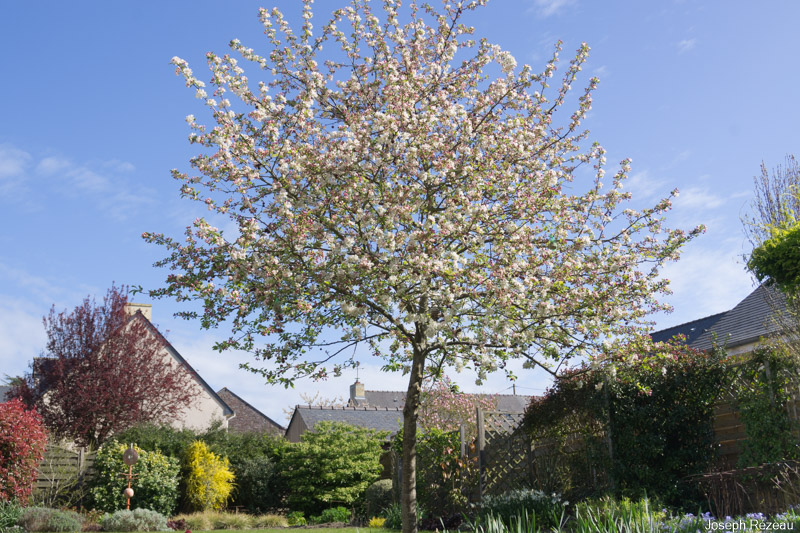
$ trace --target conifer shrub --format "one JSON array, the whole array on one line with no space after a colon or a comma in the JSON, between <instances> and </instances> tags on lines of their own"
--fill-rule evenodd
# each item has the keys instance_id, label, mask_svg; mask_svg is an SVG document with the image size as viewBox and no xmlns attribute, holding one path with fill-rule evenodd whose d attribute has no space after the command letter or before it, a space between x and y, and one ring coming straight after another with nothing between
<instances>
[{"instance_id":1,"label":"conifer shrub","mask_svg":"<svg viewBox=\"0 0 800 533\"><path fill-rule=\"evenodd\" d=\"M381 479L371 484L367 489L365 493L366 516L372 517L377 516L391 505L393 501L393 492L392 481L389 479Z\"/></svg>"}]
</instances>

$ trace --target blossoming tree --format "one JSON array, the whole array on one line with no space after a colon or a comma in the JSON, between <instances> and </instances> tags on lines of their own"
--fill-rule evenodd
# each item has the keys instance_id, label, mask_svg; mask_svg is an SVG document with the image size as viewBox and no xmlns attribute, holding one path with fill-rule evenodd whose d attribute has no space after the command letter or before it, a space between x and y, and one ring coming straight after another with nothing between
<instances>
[{"instance_id":1,"label":"blossoming tree","mask_svg":"<svg viewBox=\"0 0 800 533\"><path fill-rule=\"evenodd\" d=\"M662 228L661 216L671 206L668 198L643 211L622 208L631 195L621 189L630 167L628 161L604 184L605 150L587 143L581 124L590 108L596 80L572 99L569 92L588 54L583 44L555 87L549 86L557 67L559 48L540 74L518 65L510 54L483 40L474 41L461 16L486 2L445 2L440 9L386 0L379 19L365 0L335 12L318 33L313 32L311 2L305 1L302 28L296 34L278 10L260 12L270 48L264 56L234 40L232 50L264 71L265 80L254 85L233 56L208 53L212 95L182 59L173 58L177 71L210 109L215 125L208 129L189 115L190 140L203 148L192 161L196 175L173 171L184 197L205 203L214 214L229 217L239 230L229 235L202 218L193 222L182 241L147 232L144 238L167 247L169 255L157 264L173 269L164 287L151 294L204 302L202 313L186 311L184 317L201 317L204 328L228 323L233 333L216 347L252 350L259 364L244 365L272 382L289 385L298 377L323 378L354 363L353 348L362 343L392 371L404 371L409 377L404 411L402 493L404 531L415 531L415 445L422 380L449 367L474 369L481 379L515 357L549 369L549 362L596 349L605 340L629 336L640 330L646 313L663 308L655 298L668 287L657 271L694 234ZM338 46L337 52L322 56L323 43ZM568 104L575 110L566 116L556 112Z\"/></svg>"}]
</instances>

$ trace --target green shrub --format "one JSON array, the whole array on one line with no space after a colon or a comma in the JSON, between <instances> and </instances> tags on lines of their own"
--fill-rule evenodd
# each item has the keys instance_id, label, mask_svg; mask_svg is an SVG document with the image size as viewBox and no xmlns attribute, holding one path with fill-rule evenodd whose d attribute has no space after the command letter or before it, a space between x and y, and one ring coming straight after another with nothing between
<instances>
[{"instance_id":1,"label":"green shrub","mask_svg":"<svg viewBox=\"0 0 800 533\"><path fill-rule=\"evenodd\" d=\"M110 515L105 516L101 521L101 527L103 531L127 532L136 531L161 531L168 530L167 519L164 515L152 510L139 508L132 511L128 510L123 510L117 511Z\"/></svg>"},{"instance_id":2,"label":"green shrub","mask_svg":"<svg viewBox=\"0 0 800 533\"><path fill-rule=\"evenodd\" d=\"M81 531L83 525L83 521L80 515L73 511L62 511L54 509L39 507L30 507L24 509L17 523L21 527L30 532L68 532Z\"/></svg>"},{"instance_id":3,"label":"green shrub","mask_svg":"<svg viewBox=\"0 0 800 533\"><path fill-rule=\"evenodd\" d=\"M339 506L338 507L325 509L319 516L315 516L309 519L310 524L321 524L338 522L349 523L351 519L351 511L345 507Z\"/></svg>"},{"instance_id":4,"label":"green shrub","mask_svg":"<svg viewBox=\"0 0 800 533\"><path fill-rule=\"evenodd\" d=\"M281 466L286 477L289 490L288 504L290 508L310 513L327 507L335 502L350 505L362 498L366 488L378 478L383 468L380 462L385 433L336 422L319 422L314 429L303 434L300 442L287 447Z\"/></svg>"},{"instance_id":5,"label":"green shrub","mask_svg":"<svg viewBox=\"0 0 800 533\"><path fill-rule=\"evenodd\" d=\"M194 510L218 510L224 507L232 492L234 476L230 469L229 461L210 451L207 445L199 440L192 443L187 451L186 462L186 493L187 501Z\"/></svg>"},{"instance_id":6,"label":"green shrub","mask_svg":"<svg viewBox=\"0 0 800 533\"><path fill-rule=\"evenodd\" d=\"M513 517L519 517L526 513L538 525L545 527L552 527L558 525L568 503L556 494L546 494L540 490L521 489L509 491L497 496L489 495L483 497L480 506L480 513L481 517L493 516L502 520L508 521Z\"/></svg>"},{"instance_id":7,"label":"green shrub","mask_svg":"<svg viewBox=\"0 0 800 533\"><path fill-rule=\"evenodd\" d=\"M278 466L284 450L289 445L284 439L264 433L240 433L228 432L219 426L213 427L202 433L151 424L144 424L129 429L116 436L119 442L135 442L141 448L148 451L158 451L181 462L185 460L186 452L194 441L199 440L205 442L211 451L221 457L227 457L238 486L233 491L229 504L243 507L254 513L273 511L284 508L287 491L286 484ZM178 501L187 502L185 483L180 483Z\"/></svg>"},{"instance_id":8,"label":"green shrub","mask_svg":"<svg viewBox=\"0 0 800 533\"><path fill-rule=\"evenodd\" d=\"M23 510L22 506L15 500L8 500L6 501L0 500L0 530L11 527L17 524L18 521L22 514Z\"/></svg>"},{"instance_id":9,"label":"green shrub","mask_svg":"<svg viewBox=\"0 0 800 533\"><path fill-rule=\"evenodd\" d=\"M382 479L371 484L367 489L364 497L366 509L366 516L371 517L377 516L392 504L393 500L393 494L392 481L389 479Z\"/></svg>"},{"instance_id":10,"label":"green shrub","mask_svg":"<svg viewBox=\"0 0 800 533\"><path fill-rule=\"evenodd\" d=\"M115 435L115 441L127 443L135 443L140 448L147 451L157 451L168 457L180 460L191 443L198 438L197 432L187 429L177 429L170 426L148 423L135 426Z\"/></svg>"},{"instance_id":11,"label":"green shrub","mask_svg":"<svg viewBox=\"0 0 800 533\"><path fill-rule=\"evenodd\" d=\"M292 511L287 516L288 526L302 526L307 524L307 521L302 511Z\"/></svg>"},{"instance_id":12,"label":"green shrub","mask_svg":"<svg viewBox=\"0 0 800 533\"><path fill-rule=\"evenodd\" d=\"M400 504L394 503L387 508L382 513L385 518L385 528L391 529L402 530L402 510ZM418 506L417 511L417 519L418 523L422 520L425 514L424 509Z\"/></svg>"},{"instance_id":13,"label":"green shrub","mask_svg":"<svg viewBox=\"0 0 800 533\"><path fill-rule=\"evenodd\" d=\"M448 517L457 514L463 514L468 506L467 494L472 492L478 479L477 461L461 457L459 432L443 431L434 427L420 432L417 439L417 503L423 508L432 512L432 518ZM392 445L396 453L402 454L402 432L398 432Z\"/></svg>"},{"instance_id":14,"label":"green shrub","mask_svg":"<svg viewBox=\"0 0 800 533\"><path fill-rule=\"evenodd\" d=\"M135 445L139 458L132 470L136 476L131 483L135 494L131 501L131 506L135 508L151 509L168 516L174 511L177 502L180 467L178 461L157 451L148 452ZM128 446L111 440L98 450L95 462L96 473L91 491L95 508L109 513L126 507L126 499L122 492L128 482L121 474L129 470L122 460L123 453Z\"/></svg>"},{"instance_id":15,"label":"green shrub","mask_svg":"<svg viewBox=\"0 0 800 533\"><path fill-rule=\"evenodd\" d=\"M252 513L262 513L267 511L281 508L286 494L285 485L275 462L267 456L256 456L242 461L237 465L233 465L237 482L237 487L234 493L234 504L242 506Z\"/></svg>"},{"instance_id":16,"label":"green shrub","mask_svg":"<svg viewBox=\"0 0 800 533\"><path fill-rule=\"evenodd\" d=\"M524 427L532 441L549 440L552 453L540 463L547 466L537 478L538 488L563 494L574 500L614 491L639 497L645 494L657 494L672 506L692 505L697 495L688 484L678 484L679 480L707 471L715 457L716 449L713 427L714 406L729 378L729 363L723 349L702 353L683 346L659 344L643 348L636 346L627 347L633 353L622 355L623 360L640 359L637 365L609 364L597 369L584 368L569 376L559 379L545 396L533 400L525 415Z\"/></svg>"}]
</instances>

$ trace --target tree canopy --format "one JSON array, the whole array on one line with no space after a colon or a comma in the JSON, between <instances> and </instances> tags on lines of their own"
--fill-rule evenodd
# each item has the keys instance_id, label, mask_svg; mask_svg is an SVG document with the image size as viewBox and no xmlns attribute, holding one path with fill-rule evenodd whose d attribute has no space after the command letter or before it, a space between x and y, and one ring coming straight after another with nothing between
<instances>
[{"instance_id":1,"label":"tree canopy","mask_svg":"<svg viewBox=\"0 0 800 533\"><path fill-rule=\"evenodd\" d=\"M128 288L111 286L101 305L88 297L72 311L57 312L54 306L43 320L48 340L43 356L34 360L31 372L13 388L12 395L21 397L27 404L36 406L47 428L58 436L72 439L81 445L100 445L113 434L143 422L176 419L198 396L191 376L185 368L174 363L164 351L161 338L149 326L146 319L131 317L126 311Z\"/></svg>"},{"instance_id":2,"label":"tree canopy","mask_svg":"<svg viewBox=\"0 0 800 533\"><path fill-rule=\"evenodd\" d=\"M233 332L216 347L250 350L260 363L245 365L271 382L289 385L299 377L323 378L369 355L352 350L361 343L390 370L409 373L404 418L404 531L414 530L414 448L422 379L439 376L446 367L475 369L480 379L517 356L542 367L644 330L647 313L665 308L656 298L668 288L658 271L700 228L688 233L662 227L662 216L671 206L669 197L642 211L625 206L632 196L622 188L631 166L627 160L607 179L605 149L588 141L582 126L598 82L594 77L579 95L569 93L590 51L583 43L553 87L561 44L541 72L519 65L509 53L483 39L475 40L461 17L486 1L443 2L441 7L387 0L378 16L369 1L355 0L315 32L310 1L304 2L302 27L296 34L278 10L259 12L267 37L267 51L262 54L234 39L232 52L261 70L265 80L253 84L233 55L206 54L211 74L209 91L184 60L174 57L177 72L211 110L213 128L188 115L192 141L202 149L191 161L195 174L173 171L184 197L205 203L216 219L229 218L236 230L226 232L202 217L194 221L181 240L151 232L143 237L168 249L168 256L158 264L174 271L153 295L202 301L202 312L186 311L184 317L200 317L205 328L227 323ZM323 45L331 45L338 50L323 55Z\"/></svg>"}]
</instances>

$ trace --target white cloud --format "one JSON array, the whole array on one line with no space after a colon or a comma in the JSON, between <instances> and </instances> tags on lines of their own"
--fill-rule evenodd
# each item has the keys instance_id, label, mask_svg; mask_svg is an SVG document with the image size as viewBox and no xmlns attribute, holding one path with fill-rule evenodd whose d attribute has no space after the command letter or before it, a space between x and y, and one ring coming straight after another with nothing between
<instances>
[{"instance_id":1,"label":"white cloud","mask_svg":"<svg viewBox=\"0 0 800 533\"><path fill-rule=\"evenodd\" d=\"M564 8L575 4L577 0L534 0L534 8L538 16L545 18L558 13Z\"/></svg>"},{"instance_id":2,"label":"white cloud","mask_svg":"<svg viewBox=\"0 0 800 533\"><path fill-rule=\"evenodd\" d=\"M46 339L41 319L41 311L33 308L30 302L4 297L0 302L0 367L2 367L2 373L11 376L22 375L28 370L28 366L33 357L39 354L45 345Z\"/></svg>"},{"instance_id":3,"label":"white cloud","mask_svg":"<svg viewBox=\"0 0 800 533\"><path fill-rule=\"evenodd\" d=\"M663 276L671 281L672 295L665 299L674 307L674 313L657 317L658 329L686 322L731 309L754 289L753 279L744 268L740 257L741 251L736 244L741 238L733 238L722 241L718 247L709 246L710 236L701 236L698 241L690 244L678 262L668 264L662 271Z\"/></svg>"},{"instance_id":4,"label":"white cloud","mask_svg":"<svg viewBox=\"0 0 800 533\"><path fill-rule=\"evenodd\" d=\"M28 209L39 210L43 208L43 194L58 194L68 197L72 202L76 197L93 209L97 209L118 220L124 220L145 207L153 204L156 196L153 190L142 186L125 175L135 171L135 165L118 159L89 161L80 165L65 156L45 156L37 161L29 153L9 145L0 145L0 195L6 200ZM30 172L35 173L37 191L32 190L33 182Z\"/></svg>"},{"instance_id":5,"label":"white cloud","mask_svg":"<svg viewBox=\"0 0 800 533\"><path fill-rule=\"evenodd\" d=\"M39 162L36 168L36 173L46 176L51 176L66 171L72 167L72 163L67 159L56 157L46 157Z\"/></svg>"},{"instance_id":6,"label":"white cloud","mask_svg":"<svg viewBox=\"0 0 800 533\"><path fill-rule=\"evenodd\" d=\"M85 192L103 192L107 191L111 188L111 184L109 178L83 166L79 166L70 170L65 174L71 181L74 187Z\"/></svg>"},{"instance_id":7,"label":"white cloud","mask_svg":"<svg viewBox=\"0 0 800 533\"><path fill-rule=\"evenodd\" d=\"M679 53L685 53L690 51L696 47L697 43L697 39L693 38L689 39L685 39L680 41L676 44Z\"/></svg>"},{"instance_id":8,"label":"white cloud","mask_svg":"<svg viewBox=\"0 0 800 533\"><path fill-rule=\"evenodd\" d=\"M592 71L593 75L599 78L608 77L609 75L609 70L607 66L605 65L601 65Z\"/></svg>"},{"instance_id":9,"label":"white cloud","mask_svg":"<svg viewBox=\"0 0 800 533\"><path fill-rule=\"evenodd\" d=\"M30 162L32 158L29 153L6 144L0 144L0 179L3 179L22 176Z\"/></svg>"}]
</instances>

